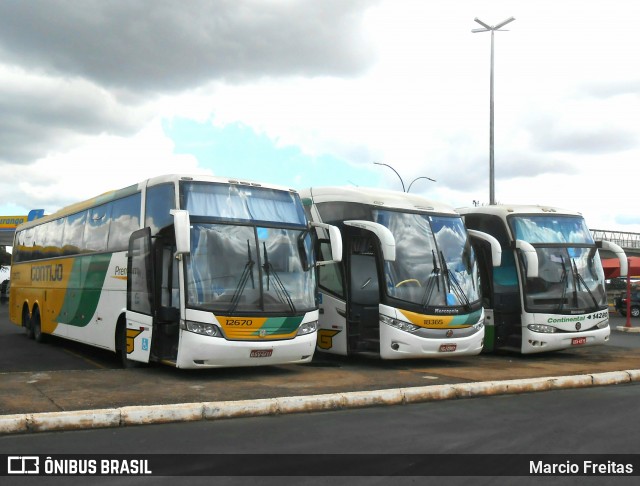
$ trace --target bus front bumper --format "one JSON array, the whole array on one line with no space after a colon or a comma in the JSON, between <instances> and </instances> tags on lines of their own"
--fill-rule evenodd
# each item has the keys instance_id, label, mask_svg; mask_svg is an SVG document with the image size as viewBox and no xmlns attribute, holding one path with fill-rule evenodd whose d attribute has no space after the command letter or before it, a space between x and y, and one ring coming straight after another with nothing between
<instances>
[{"instance_id":1,"label":"bus front bumper","mask_svg":"<svg viewBox=\"0 0 640 486\"><path fill-rule=\"evenodd\" d=\"M588 346L603 345L607 343L610 336L610 328L608 325L606 328L591 330L584 332L541 333L532 331L526 327L522 327L522 354L529 354L561 350Z\"/></svg>"},{"instance_id":2,"label":"bus front bumper","mask_svg":"<svg viewBox=\"0 0 640 486\"><path fill-rule=\"evenodd\" d=\"M186 331L181 329L180 344L176 364L177 368L211 368L256 366L301 363L311 362L316 345L317 333L314 332L288 340L270 341L230 341L223 338L206 336Z\"/></svg>"},{"instance_id":3,"label":"bus front bumper","mask_svg":"<svg viewBox=\"0 0 640 486\"><path fill-rule=\"evenodd\" d=\"M484 338L484 327L469 336L452 339L442 338L427 338L418 336L401 330L380 322L380 355L382 359L442 358L449 356L476 355L481 352Z\"/></svg>"}]
</instances>

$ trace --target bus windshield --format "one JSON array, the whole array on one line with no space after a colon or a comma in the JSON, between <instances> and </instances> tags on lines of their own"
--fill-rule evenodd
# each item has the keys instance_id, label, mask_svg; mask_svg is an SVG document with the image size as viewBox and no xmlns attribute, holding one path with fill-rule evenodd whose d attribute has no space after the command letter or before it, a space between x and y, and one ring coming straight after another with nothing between
<instances>
[{"instance_id":1,"label":"bus windshield","mask_svg":"<svg viewBox=\"0 0 640 486\"><path fill-rule=\"evenodd\" d=\"M538 277L526 279L525 292L525 304L528 312L561 313L583 313L605 308L607 303L604 274L595 244L583 218L578 216L514 216L510 218L510 225L517 239L523 239L534 245L538 258Z\"/></svg>"},{"instance_id":2,"label":"bus windshield","mask_svg":"<svg viewBox=\"0 0 640 486\"><path fill-rule=\"evenodd\" d=\"M187 261L187 305L229 315L261 312L293 315L309 311L315 307L315 276L311 237L307 229L306 218L297 193L251 186L182 182L181 187L182 207L188 210L191 217L191 251Z\"/></svg>"},{"instance_id":3,"label":"bus windshield","mask_svg":"<svg viewBox=\"0 0 640 486\"><path fill-rule=\"evenodd\" d=\"M226 314L265 312L291 315L312 310L315 305L314 289L315 285L311 247L311 239L309 231L258 226L202 223L192 225L191 234L192 250L187 262L187 285L188 305Z\"/></svg>"},{"instance_id":4,"label":"bus windshield","mask_svg":"<svg viewBox=\"0 0 640 486\"><path fill-rule=\"evenodd\" d=\"M559 243L594 244L591 234L584 219L579 216L563 216L551 215L539 216L513 216L508 219L516 239L524 240L532 244L541 243Z\"/></svg>"},{"instance_id":5,"label":"bus windshield","mask_svg":"<svg viewBox=\"0 0 640 486\"><path fill-rule=\"evenodd\" d=\"M210 217L222 220L280 223L302 226L306 228L306 216L298 194L294 192L245 185L193 182L181 182L181 208L189 211L190 216Z\"/></svg>"},{"instance_id":6,"label":"bus windshield","mask_svg":"<svg viewBox=\"0 0 640 486\"><path fill-rule=\"evenodd\" d=\"M374 221L384 225L392 232L396 241L396 258L393 262L388 261L384 264L387 293L389 297L418 304L424 307L467 306L479 300L479 274L475 256L468 240L467 233L460 217L454 216L431 216L422 214L380 210L374 210Z\"/></svg>"}]
</instances>

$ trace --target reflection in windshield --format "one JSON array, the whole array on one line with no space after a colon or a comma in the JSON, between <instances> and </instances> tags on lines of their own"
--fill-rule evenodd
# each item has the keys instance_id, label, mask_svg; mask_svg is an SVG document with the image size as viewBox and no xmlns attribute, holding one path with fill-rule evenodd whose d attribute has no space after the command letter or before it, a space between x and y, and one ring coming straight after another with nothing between
<instances>
[{"instance_id":1,"label":"reflection in windshield","mask_svg":"<svg viewBox=\"0 0 640 486\"><path fill-rule=\"evenodd\" d=\"M460 217L435 216L389 211L375 210L374 215L375 221L386 226L393 234L396 241L396 260L392 262L385 262L385 275L387 291L390 297L426 306L466 306L479 300L479 275L474 253L469 243L466 231Z\"/></svg>"},{"instance_id":2,"label":"reflection in windshield","mask_svg":"<svg viewBox=\"0 0 640 486\"><path fill-rule=\"evenodd\" d=\"M541 243L563 243L586 244L594 244L593 240L584 218L577 216L536 215L532 216L514 216L508 219L515 235L515 239L523 240L532 244Z\"/></svg>"},{"instance_id":3,"label":"reflection in windshield","mask_svg":"<svg viewBox=\"0 0 640 486\"><path fill-rule=\"evenodd\" d=\"M607 303L604 282L604 275L598 254L595 248L578 248L536 247L539 264L538 278L527 278L526 291L526 301L527 309L532 312L567 313L574 311L586 312L600 309L606 307Z\"/></svg>"},{"instance_id":4,"label":"reflection in windshield","mask_svg":"<svg viewBox=\"0 0 640 486\"><path fill-rule=\"evenodd\" d=\"M531 312L564 313L587 312L604 308L607 304L603 269L590 232L583 218L579 216L562 216L549 214L530 216L512 216L509 221L516 239L522 239L534 245L538 256L538 277L526 279L526 309ZM581 245L576 247L570 245Z\"/></svg>"},{"instance_id":5,"label":"reflection in windshield","mask_svg":"<svg viewBox=\"0 0 640 486\"><path fill-rule=\"evenodd\" d=\"M191 232L191 252L187 260L187 291L188 305L230 314L262 311L289 314L309 311L315 307L314 289L315 285L311 248L311 238L306 230L277 228L227 224L193 224Z\"/></svg>"}]
</instances>

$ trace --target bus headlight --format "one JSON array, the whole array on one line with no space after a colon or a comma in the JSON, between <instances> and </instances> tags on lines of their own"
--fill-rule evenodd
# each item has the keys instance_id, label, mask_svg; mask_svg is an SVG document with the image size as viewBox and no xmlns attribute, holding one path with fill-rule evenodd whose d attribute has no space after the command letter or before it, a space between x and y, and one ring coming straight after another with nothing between
<instances>
[{"instance_id":1,"label":"bus headlight","mask_svg":"<svg viewBox=\"0 0 640 486\"><path fill-rule=\"evenodd\" d=\"M609 325L609 321L607 320L605 320L600 322L595 326L599 329L603 329L608 327Z\"/></svg>"},{"instance_id":2,"label":"bus headlight","mask_svg":"<svg viewBox=\"0 0 640 486\"><path fill-rule=\"evenodd\" d=\"M543 333L554 333L558 330L555 327L547 325L541 324L531 324L527 326L529 330L536 332Z\"/></svg>"},{"instance_id":3,"label":"bus headlight","mask_svg":"<svg viewBox=\"0 0 640 486\"><path fill-rule=\"evenodd\" d=\"M184 321L183 329L194 333L212 337L222 337L222 334L219 328L215 325L206 323L190 321Z\"/></svg>"},{"instance_id":4,"label":"bus headlight","mask_svg":"<svg viewBox=\"0 0 640 486\"><path fill-rule=\"evenodd\" d=\"M414 332L420 329L420 327L408 322L398 320L384 315L380 315L380 321L386 324L406 332Z\"/></svg>"},{"instance_id":5,"label":"bus headlight","mask_svg":"<svg viewBox=\"0 0 640 486\"><path fill-rule=\"evenodd\" d=\"M316 331L318 327L318 321L316 320L312 321L301 324L297 332L298 337L299 336L304 335L312 333Z\"/></svg>"}]
</instances>

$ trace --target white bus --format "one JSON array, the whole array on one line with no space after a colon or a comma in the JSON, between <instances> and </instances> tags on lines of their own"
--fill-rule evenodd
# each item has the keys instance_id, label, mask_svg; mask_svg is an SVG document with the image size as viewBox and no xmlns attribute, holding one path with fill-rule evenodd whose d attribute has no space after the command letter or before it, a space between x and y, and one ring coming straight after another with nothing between
<instances>
[{"instance_id":1,"label":"white bus","mask_svg":"<svg viewBox=\"0 0 640 486\"><path fill-rule=\"evenodd\" d=\"M301 194L307 215L310 220L338 226L341 232L344 253L342 262L319 267L320 309L318 339L318 351L342 355L365 354L378 356L384 359L420 358L478 354L482 350L484 333L484 314L480 299L479 272L475 255L461 218L453 209L411 194L374 189L326 187L303 190ZM327 255L328 245L320 239L320 255ZM492 237L487 237L499 252L499 246ZM499 263L499 253L494 257Z\"/></svg>"},{"instance_id":2,"label":"white bus","mask_svg":"<svg viewBox=\"0 0 640 486\"><path fill-rule=\"evenodd\" d=\"M70 206L54 214L19 226L15 235L11 272L10 319L26 329L27 335L41 342L48 334L119 352L124 366L156 360L180 368L203 368L309 362L314 354L318 316L315 254L311 228L306 218L298 192L291 189L214 177L169 175L159 177ZM327 228L336 244L336 255L341 251L338 229Z\"/></svg>"},{"instance_id":3,"label":"white bus","mask_svg":"<svg viewBox=\"0 0 640 486\"><path fill-rule=\"evenodd\" d=\"M598 251L600 247L613 252L620 258L621 270L626 275L627 260L622 249L613 243L594 241L582 215L577 212L542 206L492 205L457 210L463 215L467 228L488 233L498 240L502 249L501 265L493 266L486 243L473 241L480 262L483 300L486 316L485 351L502 349L520 352L524 354L566 349L571 347L604 344L610 336L608 307L603 269Z\"/></svg>"}]
</instances>

